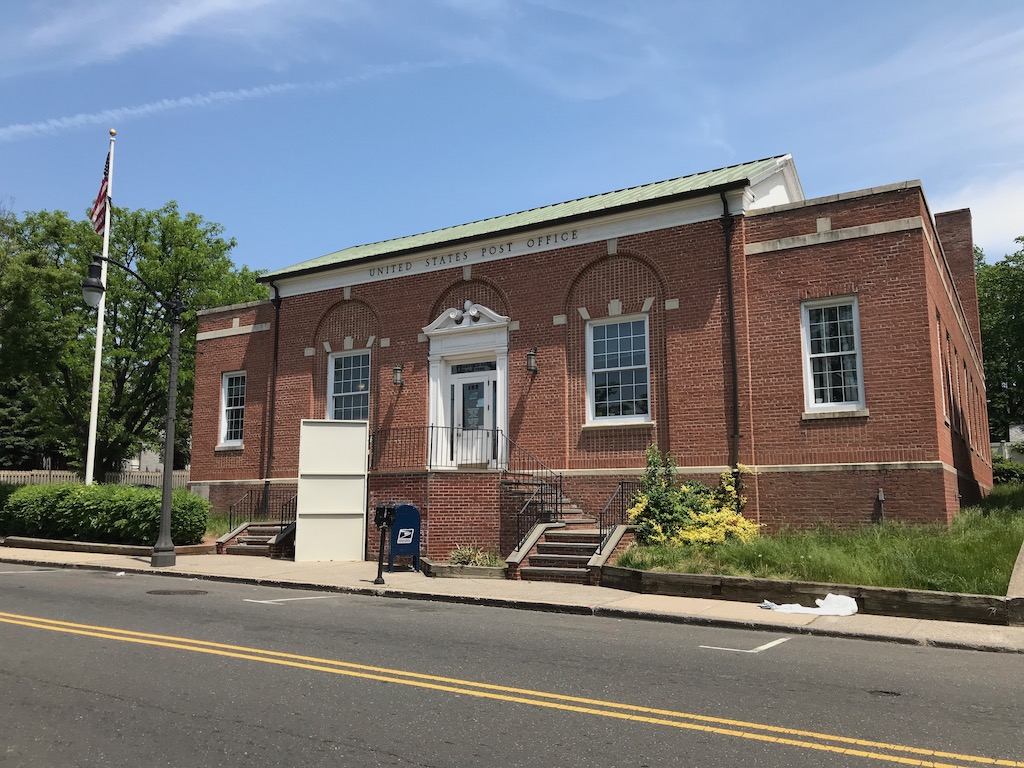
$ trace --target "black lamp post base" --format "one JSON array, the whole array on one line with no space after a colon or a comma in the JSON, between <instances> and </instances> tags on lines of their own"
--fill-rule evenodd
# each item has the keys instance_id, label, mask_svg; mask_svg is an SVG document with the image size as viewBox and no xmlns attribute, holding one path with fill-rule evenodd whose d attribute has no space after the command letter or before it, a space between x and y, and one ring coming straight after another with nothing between
<instances>
[{"instance_id":1,"label":"black lamp post base","mask_svg":"<svg viewBox=\"0 0 1024 768\"><path fill-rule=\"evenodd\" d=\"M176 555L173 549L169 550L158 550L154 548L151 558L151 567L167 567L176 565Z\"/></svg>"}]
</instances>

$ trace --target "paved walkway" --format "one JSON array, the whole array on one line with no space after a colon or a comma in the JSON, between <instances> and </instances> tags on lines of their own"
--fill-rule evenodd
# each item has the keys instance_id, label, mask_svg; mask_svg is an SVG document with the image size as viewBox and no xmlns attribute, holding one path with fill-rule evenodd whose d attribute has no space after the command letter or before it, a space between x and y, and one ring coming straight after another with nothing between
<instances>
[{"instance_id":1,"label":"paved walkway","mask_svg":"<svg viewBox=\"0 0 1024 768\"><path fill-rule=\"evenodd\" d=\"M488 579L433 578L411 571L384 573L385 585L373 585L377 570L376 562L326 562L306 563L238 555L179 555L173 568L151 568L148 557L0 547L0 572L12 564L104 570L249 583L286 588L494 606L522 609L749 629L788 634L812 634L972 650L1024 653L1024 628L865 615L843 617L780 613L760 608L757 603L637 594L608 588L582 585Z\"/></svg>"}]
</instances>

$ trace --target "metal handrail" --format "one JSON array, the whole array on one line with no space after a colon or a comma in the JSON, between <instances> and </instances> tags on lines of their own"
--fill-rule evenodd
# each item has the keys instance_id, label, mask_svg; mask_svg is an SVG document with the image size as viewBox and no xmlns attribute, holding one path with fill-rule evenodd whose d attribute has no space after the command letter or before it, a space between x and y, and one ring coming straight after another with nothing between
<instances>
[{"instance_id":1,"label":"metal handrail","mask_svg":"<svg viewBox=\"0 0 1024 768\"><path fill-rule=\"evenodd\" d=\"M229 529L232 530L243 522L256 522L281 525L282 527L296 520L297 504L297 495L292 488L276 488L272 486L258 489L250 489L229 508Z\"/></svg>"},{"instance_id":2,"label":"metal handrail","mask_svg":"<svg viewBox=\"0 0 1024 768\"><path fill-rule=\"evenodd\" d=\"M641 480L619 480L615 490L601 511L599 518L599 531L602 539L597 549L597 554L602 554L615 527L627 523L627 513L641 487Z\"/></svg>"},{"instance_id":3,"label":"metal handrail","mask_svg":"<svg viewBox=\"0 0 1024 768\"><path fill-rule=\"evenodd\" d=\"M535 456L517 444L510 438L506 438L508 449L508 458L503 476L503 486L509 494L514 486L528 485L533 487L532 493L523 502L516 512L517 540L515 551L520 551L530 530L539 522L554 522L562 519L562 511L564 499L563 488L563 476L548 467Z\"/></svg>"}]
</instances>

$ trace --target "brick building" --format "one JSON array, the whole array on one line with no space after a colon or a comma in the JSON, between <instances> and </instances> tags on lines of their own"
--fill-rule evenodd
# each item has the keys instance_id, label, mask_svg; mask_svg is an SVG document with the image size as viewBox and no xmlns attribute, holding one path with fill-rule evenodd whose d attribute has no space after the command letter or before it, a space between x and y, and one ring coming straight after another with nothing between
<instances>
[{"instance_id":1,"label":"brick building","mask_svg":"<svg viewBox=\"0 0 1024 768\"><path fill-rule=\"evenodd\" d=\"M424 511L424 553L441 559L460 543L512 547L522 530L520 478L558 477L561 496L588 514L598 515L622 480L639 476L651 443L671 452L683 473L710 482L739 462L755 471L743 477L747 517L768 526L853 525L884 517L908 521L946 521L992 486L969 210L932 215L918 181L805 200L791 156L785 155L328 254L266 275L271 301L205 311L199 323L192 457L193 486L208 492L216 510L224 510L252 489L272 488L282 499L295 493L301 419L366 419L371 433L369 500L413 502Z\"/></svg>"}]
</instances>

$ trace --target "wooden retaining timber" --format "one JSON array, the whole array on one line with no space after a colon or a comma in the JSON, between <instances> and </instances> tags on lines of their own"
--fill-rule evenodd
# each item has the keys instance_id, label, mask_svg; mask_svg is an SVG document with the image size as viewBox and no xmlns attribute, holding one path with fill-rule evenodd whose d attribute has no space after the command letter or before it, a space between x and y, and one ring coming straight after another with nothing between
<instances>
[{"instance_id":1,"label":"wooden retaining timber","mask_svg":"<svg viewBox=\"0 0 1024 768\"><path fill-rule=\"evenodd\" d=\"M644 594L654 594L759 603L764 600L780 603L796 603L813 606L815 598L822 598L829 593L847 595L856 599L859 611L866 614L999 625L1024 626L1024 597L1016 596L1003 597L943 592L724 576L666 573L605 566L601 573L601 585Z\"/></svg>"}]
</instances>

